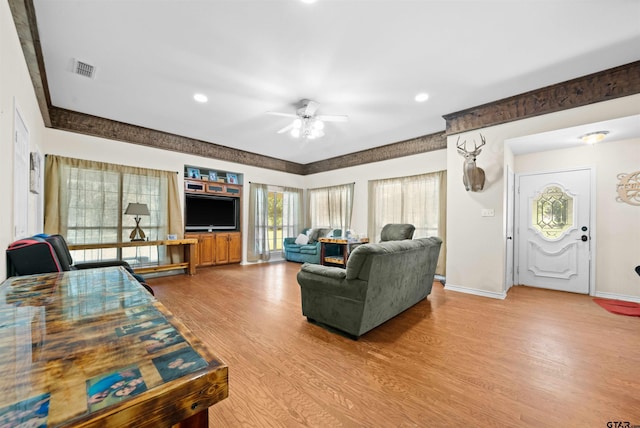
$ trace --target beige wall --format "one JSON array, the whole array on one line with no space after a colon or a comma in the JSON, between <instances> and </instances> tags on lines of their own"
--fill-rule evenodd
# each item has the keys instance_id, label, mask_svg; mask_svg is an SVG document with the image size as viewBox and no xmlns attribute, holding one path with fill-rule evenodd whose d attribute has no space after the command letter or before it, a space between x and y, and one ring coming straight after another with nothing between
<instances>
[{"instance_id":1,"label":"beige wall","mask_svg":"<svg viewBox=\"0 0 640 428\"><path fill-rule=\"evenodd\" d=\"M105 162L178 172L181 200L184 200L183 193L183 171L184 165L192 165L207 169L216 169L244 174L244 194L242 212L242 230L246 232L248 225L248 201L249 183L253 182L284 186L304 188L304 177L298 175L285 173L202 157L167 151L137 145L50 129L45 129L46 142L43 146L44 153ZM243 260L246 260L247 234L243 232Z\"/></svg>"},{"instance_id":2,"label":"beige wall","mask_svg":"<svg viewBox=\"0 0 640 428\"><path fill-rule=\"evenodd\" d=\"M446 169L446 149L437 151L380 162L316 174L306 177L305 188L315 188L354 182L354 203L351 230L357 234L366 234L368 225L368 181L372 180L417 175Z\"/></svg>"},{"instance_id":3,"label":"beige wall","mask_svg":"<svg viewBox=\"0 0 640 428\"><path fill-rule=\"evenodd\" d=\"M42 150L42 145L44 126L42 119L11 15L7 2L3 0L0 4L0 197L2 201L0 205L0 248L4 249L14 240L13 223L13 200L14 152L13 148L14 112L16 105L30 133L30 152L38 149ZM37 204L40 196L29 193L29 213L28 224L30 233L41 229L42 219L37 217ZM3 255L0 264L0 280L6 277L6 266Z\"/></svg>"},{"instance_id":4,"label":"beige wall","mask_svg":"<svg viewBox=\"0 0 640 428\"><path fill-rule=\"evenodd\" d=\"M447 284L453 289L494 297L505 297L504 275L505 257L505 186L504 173L506 166L516 163L510 150L505 148L505 141L512 138L634 115L640 113L640 94L609 101L501 125L461 134L461 140L479 140L479 131L486 137L487 143L476 163L486 171L487 182L482 192L466 192L462 183L462 158L456 151L457 135L448 136L447 161L448 178L447 241L448 246L447 261ZM624 294L629 291L626 287L611 284L608 292ZM480 212L484 208L494 209L496 217L481 217ZM599 280L595 292L600 292L603 285ZM634 224L630 223L624 226L632 229Z\"/></svg>"},{"instance_id":5,"label":"beige wall","mask_svg":"<svg viewBox=\"0 0 640 428\"><path fill-rule=\"evenodd\" d=\"M12 232L13 164L12 142L14 98L23 114L31 133L31 146L46 153L168 170L181 171L184 164L239 172L245 174L245 184L252 181L276 185L309 188L352 182L356 182L353 228L359 234L367 231L367 180L411 175L448 169L448 228L447 283L453 288L494 297L504 297L505 234L504 229L504 172L506 164L522 166L523 160L515 160L509 150L504 148L505 140L521 136L636 114L640 111L640 95L615 100L484 129L487 144L478 160L478 165L486 170L487 182L484 191L476 193L466 192L462 184L462 159L455 151L456 136L448 137L448 149L304 177L231 163L59 131L44 128L7 2L3 0L0 5L0 142L4 147L0 161L0 191L5 202L0 207L0 247L4 248L15 239ZM603 238L607 231L614 235L632 236L625 231L638 230L633 208L611 203L606 198L606 190L601 190L598 197L598 237L603 247L598 249L596 292L634 296L639 295L627 265L633 263L633 254L638 254L637 246L618 246L616 240ZM610 185L600 181L633 165L609 164L604 158L598 164L598 187L605 189ZM41 232L41 220L30 216L29 233ZM481 208L494 208L495 217L480 217ZM478 131L461 134L461 140L478 138ZM39 196L30 195L30 212L34 212ZM243 229L246 230L248 203L243 206ZM615 226L602 224L609 215L616 217ZM0 279L6 276L6 267L3 261L0 265Z\"/></svg>"},{"instance_id":6,"label":"beige wall","mask_svg":"<svg viewBox=\"0 0 640 428\"><path fill-rule=\"evenodd\" d=\"M596 271L595 284L596 294L605 297L611 295L640 298L640 279L634 271L635 266L640 265L640 207L616 201L617 193L618 174L640 171L640 139L604 143L591 146L518 156L515 160L515 167L517 173L540 172L577 167L594 167L596 178L595 196L596 200L596 244L595 265Z\"/></svg>"}]
</instances>

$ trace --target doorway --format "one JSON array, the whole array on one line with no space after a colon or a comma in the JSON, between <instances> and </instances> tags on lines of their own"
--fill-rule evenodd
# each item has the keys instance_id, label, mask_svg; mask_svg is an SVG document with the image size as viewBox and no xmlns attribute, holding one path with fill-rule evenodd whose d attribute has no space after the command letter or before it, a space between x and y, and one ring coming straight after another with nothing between
<instances>
[{"instance_id":1,"label":"doorway","mask_svg":"<svg viewBox=\"0 0 640 428\"><path fill-rule=\"evenodd\" d=\"M591 168L530 174L519 174L517 178L518 198L516 206L517 256L517 283L529 286L587 294L591 291L592 268L591 264L592 240L595 235L592 218L592 184L593 172Z\"/></svg>"}]
</instances>

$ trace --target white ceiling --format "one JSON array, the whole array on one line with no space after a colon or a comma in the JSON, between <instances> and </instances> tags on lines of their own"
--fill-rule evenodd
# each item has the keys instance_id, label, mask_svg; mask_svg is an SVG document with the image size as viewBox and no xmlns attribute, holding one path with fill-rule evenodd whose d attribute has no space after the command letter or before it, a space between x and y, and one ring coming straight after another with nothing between
<instances>
[{"instance_id":1,"label":"white ceiling","mask_svg":"<svg viewBox=\"0 0 640 428\"><path fill-rule=\"evenodd\" d=\"M54 106L211 142L225 146L304 164L434 133L446 128L442 115L640 60L640 1L634 0L440 0L319 0L314 5L295 0L203 0L199 1L105 0L34 0L49 89ZM291 122L288 118L268 115L267 111L294 112L298 101L307 97L320 103L318 114L349 115L348 123L328 123L322 140L303 141L276 132ZM96 66L94 80L71 73L74 58ZM201 105L192 100L195 93L207 94L209 102ZM429 101L417 104L413 97L420 92L430 93Z\"/></svg>"},{"instance_id":2,"label":"white ceiling","mask_svg":"<svg viewBox=\"0 0 640 428\"><path fill-rule=\"evenodd\" d=\"M586 134L594 132L603 131L607 132L606 136L600 144L630 139L640 137L640 114L631 116L593 123L541 133L514 138L506 141L506 144L510 147L514 155L523 155L529 153L572 148L586 144L579 138Z\"/></svg>"}]
</instances>

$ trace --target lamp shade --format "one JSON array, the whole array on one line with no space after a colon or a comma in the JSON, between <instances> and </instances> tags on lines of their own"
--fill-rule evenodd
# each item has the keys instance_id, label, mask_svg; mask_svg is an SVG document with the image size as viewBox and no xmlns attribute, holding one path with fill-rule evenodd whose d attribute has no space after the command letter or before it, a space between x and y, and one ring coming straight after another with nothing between
<instances>
[{"instance_id":1,"label":"lamp shade","mask_svg":"<svg viewBox=\"0 0 640 428\"><path fill-rule=\"evenodd\" d=\"M138 203L129 203L125 211L125 214L130 215L134 215L138 216L143 215L150 215L150 213L146 204Z\"/></svg>"}]
</instances>

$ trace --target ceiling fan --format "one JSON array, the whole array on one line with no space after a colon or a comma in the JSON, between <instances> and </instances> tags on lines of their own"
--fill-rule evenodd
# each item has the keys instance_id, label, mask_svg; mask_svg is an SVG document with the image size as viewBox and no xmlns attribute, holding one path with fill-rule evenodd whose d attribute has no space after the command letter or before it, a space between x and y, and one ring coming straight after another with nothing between
<instances>
[{"instance_id":1,"label":"ceiling fan","mask_svg":"<svg viewBox=\"0 0 640 428\"><path fill-rule=\"evenodd\" d=\"M295 114L291 113L275 112L268 111L267 114L294 118L292 123L277 131L278 134L289 132L292 136L296 138L315 139L324 136L324 122L344 122L348 121L348 116L342 115L316 115L319 105L317 102L303 98L300 102Z\"/></svg>"}]
</instances>

